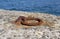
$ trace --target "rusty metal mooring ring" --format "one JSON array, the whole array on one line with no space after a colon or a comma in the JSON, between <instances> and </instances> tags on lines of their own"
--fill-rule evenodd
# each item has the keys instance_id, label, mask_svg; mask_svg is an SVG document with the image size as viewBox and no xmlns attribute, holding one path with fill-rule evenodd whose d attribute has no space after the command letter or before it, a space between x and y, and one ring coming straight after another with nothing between
<instances>
[{"instance_id":1,"label":"rusty metal mooring ring","mask_svg":"<svg viewBox=\"0 0 60 39\"><path fill-rule=\"evenodd\" d=\"M19 16L17 20L16 19L15 23L21 25L19 24L31 26L41 25L43 22L42 20L38 18L30 17ZM34 23L29 20L34 20L38 22L34 22ZM28 23L28 21L29 21L29 22Z\"/></svg>"}]
</instances>

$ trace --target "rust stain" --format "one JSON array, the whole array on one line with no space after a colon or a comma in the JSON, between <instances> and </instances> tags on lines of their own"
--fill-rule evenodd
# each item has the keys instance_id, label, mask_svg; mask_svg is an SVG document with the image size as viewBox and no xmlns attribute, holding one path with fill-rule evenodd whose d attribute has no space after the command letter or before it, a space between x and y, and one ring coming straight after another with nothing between
<instances>
[{"instance_id":1,"label":"rust stain","mask_svg":"<svg viewBox=\"0 0 60 39\"><path fill-rule=\"evenodd\" d=\"M20 28L21 26L20 25L25 25L24 28L29 28L33 26L38 26L38 25L46 25L46 24L50 26L51 24L48 22L43 21L42 19L39 18L31 17L28 16L28 17L25 17L25 16L19 16L13 23L17 25L16 28ZM36 20L33 22L33 20ZM31 20L32 20L32 21ZM36 22L37 21L37 22Z\"/></svg>"}]
</instances>

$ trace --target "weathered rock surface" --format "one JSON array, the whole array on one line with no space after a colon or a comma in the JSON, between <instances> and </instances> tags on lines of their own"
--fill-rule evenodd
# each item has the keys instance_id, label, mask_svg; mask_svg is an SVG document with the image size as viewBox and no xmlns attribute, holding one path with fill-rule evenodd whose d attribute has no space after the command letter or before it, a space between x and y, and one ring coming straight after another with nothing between
<instances>
[{"instance_id":1,"label":"weathered rock surface","mask_svg":"<svg viewBox=\"0 0 60 39\"><path fill-rule=\"evenodd\" d=\"M12 11L4 10L0 10L0 39L60 39L60 16L51 15L51 14L38 13L28 12L16 11ZM14 24L10 23L10 21L12 21L18 18L18 16L32 16L40 18L46 21L52 22L52 25L54 21L54 25L50 27L46 25L47 26L41 26L29 28L27 29L23 28L19 28L17 29ZM20 26L22 26L21 24Z\"/></svg>"}]
</instances>

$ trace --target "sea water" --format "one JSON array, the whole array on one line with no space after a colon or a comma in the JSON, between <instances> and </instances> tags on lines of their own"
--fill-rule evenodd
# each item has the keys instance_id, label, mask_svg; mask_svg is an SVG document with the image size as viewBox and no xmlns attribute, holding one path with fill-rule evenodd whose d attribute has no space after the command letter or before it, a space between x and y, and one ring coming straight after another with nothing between
<instances>
[{"instance_id":1,"label":"sea water","mask_svg":"<svg viewBox=\"0 0 60 39\"><path fill-rule=\"evenodd\" d=\"M60 15L60 0L0 0L0 9L11 10L23 11L34 12L38 12L47 13L51 14Z\"/></svg>"}]
</instances>

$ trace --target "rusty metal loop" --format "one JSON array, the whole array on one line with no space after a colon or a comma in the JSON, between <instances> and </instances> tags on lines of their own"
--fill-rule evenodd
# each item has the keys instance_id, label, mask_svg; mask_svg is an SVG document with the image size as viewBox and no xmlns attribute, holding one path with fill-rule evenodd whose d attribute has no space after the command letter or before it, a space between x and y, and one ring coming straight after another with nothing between
<instances>
[{"instance_id":1,"label":"rusty metal loop","mask_svg":"<svg viewBox=\"0 0 60 39\"><path fill-rule=\"evenodd\" d=\"M44 22L42 20L38 18L30 17L19 16L18 19L16 19L15 23L24 25L33 26L40 25ZM38 22L34 22L34 23L29 20L34 20ZM28 21L29 21L29 22L28 23Z\"/></svg>"}]
</instances>

